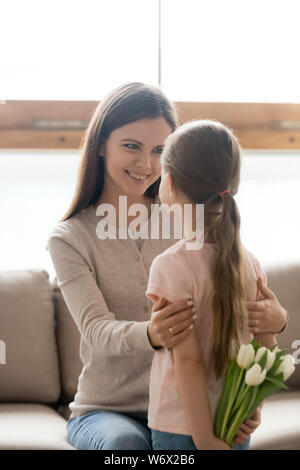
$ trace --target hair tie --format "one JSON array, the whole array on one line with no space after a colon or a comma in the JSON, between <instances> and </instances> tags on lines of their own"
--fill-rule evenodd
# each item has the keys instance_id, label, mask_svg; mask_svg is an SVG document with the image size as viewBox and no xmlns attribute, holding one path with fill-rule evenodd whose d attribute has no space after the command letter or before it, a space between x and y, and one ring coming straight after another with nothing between
<instances>
[{"instance_id":1,"label":"hair tie","mask_svg":"<svg viewBox=\"0 0 300 470\"><path fill-rule=\"evenodd\" d=\"M224 194L229 193L230 193L230 189L229 191L228 189L224 191L219 193L219 194L222 198Z\"/></svg>"}]
</instances>

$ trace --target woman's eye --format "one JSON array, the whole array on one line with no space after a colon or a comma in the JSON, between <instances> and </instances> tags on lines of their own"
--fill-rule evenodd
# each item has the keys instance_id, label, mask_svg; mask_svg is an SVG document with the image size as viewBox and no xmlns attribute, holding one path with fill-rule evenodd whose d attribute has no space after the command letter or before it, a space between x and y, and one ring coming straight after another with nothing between
<instances>
[{"instance_id":1,"label":"woman's eye","mask_svg":"<svg viewBox=\"0 0 300 470\"><path fill-rule=\"evenodd\" d=\"M140 147L136 144L125 144L124 147L135 150L139 148Z\"/></svg>"},{"instance_id":2,"label":"woman's eye","mask_svg":"<svg viewBox=\"0 0 300 470\"><path fill-rule=\"evenodd\" d=\"M124 147L131 150L138 150L140 148L138 144L128 143L129 144L124 144ZM163 150L162 146L157 148L153 151L158 154L162 154Z\"/></svg>"}]
</instances>

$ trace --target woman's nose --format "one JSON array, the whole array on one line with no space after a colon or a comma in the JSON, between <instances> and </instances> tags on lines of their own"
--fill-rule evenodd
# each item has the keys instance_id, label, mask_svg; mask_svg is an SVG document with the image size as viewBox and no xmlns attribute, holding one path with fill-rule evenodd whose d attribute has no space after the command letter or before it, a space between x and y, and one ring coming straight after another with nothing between
<instances>
[{"instance_id":1,"label":"woman's nose","mask_svg":"<svg viewBox=\"0 0 300 470\"><path fill-rule=\"evenodd\" d=\"M151 156L145 155L144 154L137 162L136 160L136 165L137 167L141 167L147 169L151 168Z\"/></svg>"}]
</instances>

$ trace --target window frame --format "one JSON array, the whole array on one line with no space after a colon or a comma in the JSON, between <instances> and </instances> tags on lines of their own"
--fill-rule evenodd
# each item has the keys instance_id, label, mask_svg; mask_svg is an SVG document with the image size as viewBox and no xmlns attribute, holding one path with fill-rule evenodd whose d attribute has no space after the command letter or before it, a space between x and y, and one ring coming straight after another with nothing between
<instances>
[{"instance_id":1,"label":"window frame","mask_svg":"<svg viewBox=\"0 0 300 470\"><path fill-rule=\"evenodd\" d=\"M98 101L34 101L8 100L0 103L0 149L78 149L86 127L99 103ZM192 119L214 119L222 122L233 130L238 138L242 147L246 149L300 149L300 104L286 103L255 103L203 102L178 102L175 105L179 114L180 124Z\"/></svg>"}]
</instances>

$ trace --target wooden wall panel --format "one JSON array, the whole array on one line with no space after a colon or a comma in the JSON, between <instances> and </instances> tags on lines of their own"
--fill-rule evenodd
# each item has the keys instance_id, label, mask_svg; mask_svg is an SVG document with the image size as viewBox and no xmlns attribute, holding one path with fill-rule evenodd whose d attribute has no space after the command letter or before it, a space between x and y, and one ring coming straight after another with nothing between
<instances>
[{"instance_id":1,"label":"wooden wall panel","mask_svg":"<svg viewBox=\"0 0 300 470\"><path fill-rule=\"evenodd\" d=\"M77 149L79 145L85 129L98 103L94 101L11 101L0 103L0 149ZM175 102L182 123L188 120L209 118L219 120L234 130L243 148L252 149L300 149L300 104L280 103L237 103Z\"/></svg>"}]
</instances>

